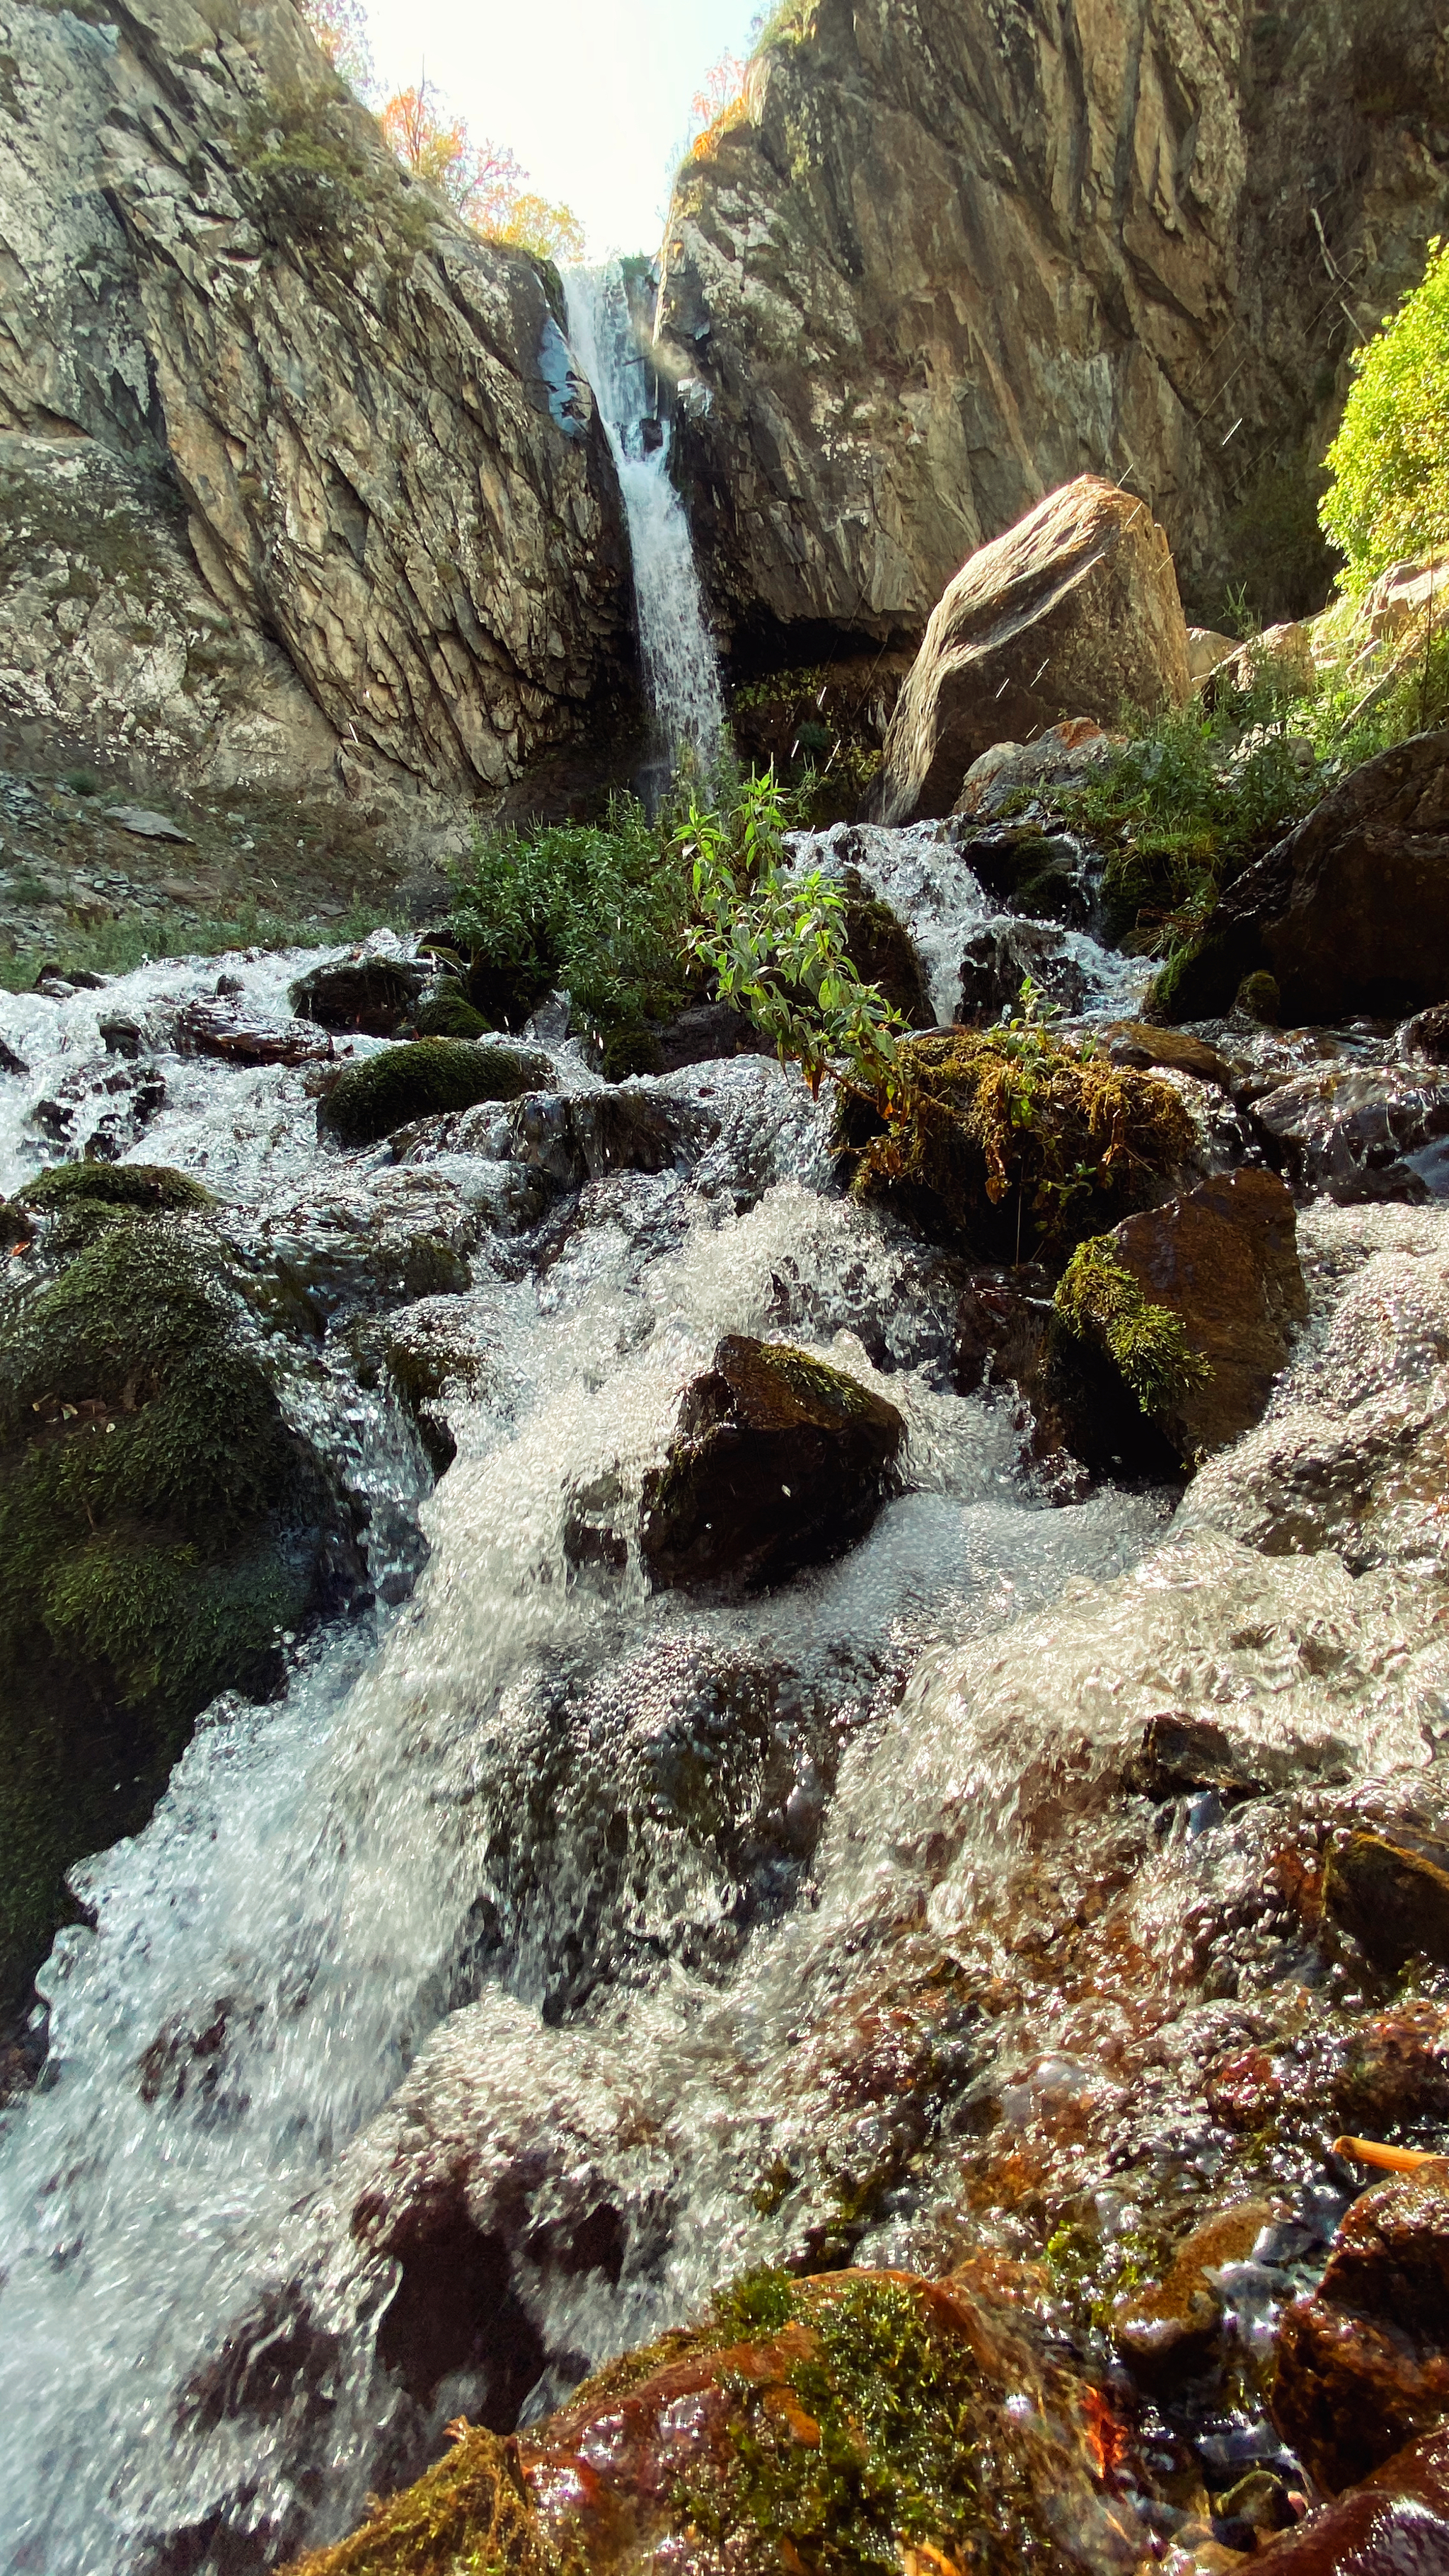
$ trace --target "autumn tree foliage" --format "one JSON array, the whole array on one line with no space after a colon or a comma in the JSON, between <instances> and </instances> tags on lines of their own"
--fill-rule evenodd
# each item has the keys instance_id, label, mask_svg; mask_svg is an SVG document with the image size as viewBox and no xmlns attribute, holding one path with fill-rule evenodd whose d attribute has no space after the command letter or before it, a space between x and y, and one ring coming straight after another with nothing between
<instances>
[{"instance_id":1,"label":"autumn tree foliage","mask_svg":"<svg viewBox=\"0 0 1449 2576\"><path fill-rule=\"evenodd\" d=\"M304 0L304 15L319 46L334 72L347 83L361 100L369 100L376 87L365 13L361 0Z\"/></svg>"},{"instance_id":2,"label":"autumn tree foliage","mask_svg":"<svg viewBox=\"0 0 1449 2576\"><path fill-rule=\"evenodd\" d=\"M440 189L459 216L483 237L522 248L564 264L581 261L585 247L583 228L569 206L550 202L529 186L529 176L511 150L471 138L465 118L446 116L438 90L423 77L416 85L393 94L381 109L380 120L385 140L405 166Z\"/></svg>"},{"instance_id":3,"label":"autumn tree foliage","mask_svg":"<svg viewBox=\"0 0 1449 2576\"><path fill-rule=\"evenodd\" d=\"M692 100L687 159L701 161L712 158L724 133L744 115L745 88L748 65L728 50L710 67Z\"/></svg>"}]
</instances>

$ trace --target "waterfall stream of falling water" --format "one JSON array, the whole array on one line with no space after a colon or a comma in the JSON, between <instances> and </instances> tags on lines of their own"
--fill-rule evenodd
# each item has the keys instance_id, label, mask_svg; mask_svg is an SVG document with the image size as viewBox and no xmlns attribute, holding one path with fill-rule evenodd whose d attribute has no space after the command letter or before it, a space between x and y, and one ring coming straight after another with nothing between
<instances>
[{"instance_id":1,"label":"waterfall stream of falling water","mask_svg":"<svg viewBox=\"0 0 1449 2576\"><path fill-rule=\"evenodd\" d=\"M564 282L571 346L593 390L617 470L630 539L639 639L648 696L671 760L688 747L708 772L717 754L725 721L717 658L705 618L687 514L669 474L670 424L651 389L650 371L638 342L622 265L616 261L599 268L570 268Z\"/></svg>"},{"instance_id":2,"label":"waterfall stream of falling water","mask_svg":"<svg viewBox=\"0 0 1449 2576\"><path fill-rule=\"evenodd\" d=\"M1009 1407L952 1392L953 1287L921 1247L831 1190L824 1110L770 1060L739 1057L635 1087L708 1119L713 1137L691 1166L596 1181L542 1259L477 1214L506 1204L507 1120L475 1150L324 1155L300 1069L239 1070L170 1049L175 1007L211 989L215 969L150 967L96 994L9 1003L4 1035L32 1070L0 1094L0 1188L13 1189L42 1157L37 1104L61 1098L78 1134L118 1077L96 1034L102 1011L130 1014L167 1097L129 1153L203 1176L255 1257L348 1221L361 1242L408 1203L472 1227L472 1287L453 1301L480 1354L477 1393L452 1407L459 1456L421 1509L432 1557L395 1614L312 1638L275 1706L220 1702L202 1721L150 1826L75 1874L95 1926L62 1932L41 1982L53 2009L45 2085L9 2113L0 2151L0 2565L55 2576L235 2575L355 2520L366 2493L418 2468L454 2410L541 2413L586 2367L692 2313L713 2280L784 2253L831 2198L809 2049L897 1922L957 1938L1012 1842L1022 1774L1083 1724L1103 1775L1166 1686L1183 1708L1221 1708L1298 1762L1342 1757L1363 1703L1362 1763L1413 1759L1443 1677L1423 1670L1399 1595L1359 1612L1337 1560L1272 1561L1211 1532L1162 1548L1162 1502L1111 1490L1053 1509L1022 1471ZM638 1573L572 1567L565 1537L578 1496L637 1493L687 1383L725 1332L785 1333L888 1393L909 1424L907 1483L852 1554L762 1600L731 1606L649 1594ZM475 2243L508 2245L522 2379L501 2405L464 2353L419 2395L380 2345L399 2264L363 2221L392 2191L449 2192L463 2159ZM920 832L868 835L855 854L947 950L987 908L977 886ZM902 2198L862 2242L861 2259L930 2263L932 2221ZM1165 1925L1214 1865L1209 1835L1146 1875ZM240 964L243 1010L278 1018L297 956ZM358 1476L406 1486L381 1421L359 1432ZM1098 953L1099 1008L1119 1007L1126 967ZM597 1083L577 1048L554 1054L566 1093ZM1363 1259L1392 1212L1362 1212Z\"/></svg>"}]
</instances>

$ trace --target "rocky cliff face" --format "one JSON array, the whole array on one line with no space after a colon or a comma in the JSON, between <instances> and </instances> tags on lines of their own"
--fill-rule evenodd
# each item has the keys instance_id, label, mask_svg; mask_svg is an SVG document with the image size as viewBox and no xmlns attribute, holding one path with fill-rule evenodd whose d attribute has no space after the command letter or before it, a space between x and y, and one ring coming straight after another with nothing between
<instances>
[{"instance_id":1,"label":"rocky cliff face","mask_svg":"<svg viewBox=\"0 0 1449 2576\"><path fill-rule=\"evenodd\" d=\"M397 168L368 117L334 79L289 0L149 0L79 16L0 0L0 485L0 726L34 756L56 744L191 783L501 789L547 747L569 739L630 662L628 577L614 477L587 393L572 381L553 290L533 260L482 244Z\"/></svg>"},{"instance_id":2,"label":"rocky cliff face","mask_svg":"<svg viewBox=\"0 0 1449 2576\"><path fill-rule=\"evenodd\" d=\"M1314 525L1311 468L1332 433L1353 347L1421 270L1425 239L1449 223L1449 41L1438 0L1301 0L1267 11L1254 0L797 0L750 74L747 117L678 183L666 243L659 338L685 384L682 452L713 606L724 629L780 643L776 628L819 619L872 636L917 632L959 563L1055 487L1088 470L1140 492L1169 531L1190 610L1210 611L1237 574L1269 615L1303 609L1329 577Z\"/></svg>"}]
</instances>

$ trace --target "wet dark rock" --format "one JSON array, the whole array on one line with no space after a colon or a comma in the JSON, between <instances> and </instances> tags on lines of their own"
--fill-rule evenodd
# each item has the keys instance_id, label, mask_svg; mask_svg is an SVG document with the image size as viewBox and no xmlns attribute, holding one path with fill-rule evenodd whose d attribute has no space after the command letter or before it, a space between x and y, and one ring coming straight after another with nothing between
<instances>
[{"instance_id":1,"label":"wet dark rock","mask_svg":"<svg viewBox=\"0 0 1449 2576\"><path fill-rule=\"evenodd\" d=\"M513 1102L529 1092L554 1089L556 1077L549 1059L539 1051L515 1046L430 1038L399 1044L346 1069L318 1104L319 1133L353 1149L377 1142L397 1128L430 1114L467 1109L481 1102Z\"/></svg>"},{"instance_id":2,"label":"wet dark rock","mask_svg":"<svg viewBox=\"0 0 1449 2576\"><path fill-rule=\"evenodd\" d=\"M1329 1917L1352 1933L1371 1959L1393 1970L1420 1953L1449 1965L1449 1843L1398 1826L1383 1833L1358 1830L1331 1843L1324 1878L1324 1908Z\"/></svg>"},{"instance_id":3,"label":"wet dark rock","mask_svg":"<svg viewBox=\"0 0 1449 2576\"><path fill-rule=\"evenodd\" d=\"M665 1074L693 1064L759 1051L760 1039L746 1015L724 1001L689 1005L659 1032L659 1070Z\"/></svg>"},{"instance_id":4,"label":"wet dark rock","mask_svg":"<svg viewBox=\"0 0 1449 2576\"><path fill-rule=\"evenodd\" d=\"M384 2367L395 2373L418 2403L428 2405L442 2380L462 2370L482 2386L472 2406L497 2431L511 2431L524 2398L545 2367L546 2349L537 2328L514 2290L509 2250L501 2235L476 2226L460 2182L419 2198L401 2212L379 2242L402 2267L398 2283L378 2325L377 2352Z\"/></svg>"},{"instance_id":5,"label":"wet dark rock","mask_svg":"<svg viewBox=\"0 0 1449 2576\"><path fill-rule=\"evenodd\" d=\"M317 1028L302 1022L280 1023L253 1022L243 1018L226 1001L190 1003L171 1017L165 1030L168 1041L178 1054L200 1054L244 1067L297 1064L331 1057L333 1040Z\"/></svg>"},{"instance_id":6,"label":"wet dark rock","mask_svg":"<svg viewBox=\"0 0 1449 2576\"><path fill-rule=\"evenodd\" d=\"M847 869L843 882L845 946L847 955L862 981L875 985L901 1014L909 1028L926 1029L936 1026L925 967L908 931L886 904L870 894L855 869Z\"/></svg>"},{"instance_id":7,"label":"wet dark rock","mask_svg":"<svg viewBox=\"0 0 1449 2576\"><path fill-rule=\"evenodd\" d=\"M1131 2293L1113 2312L1113 2335L1140 2385L1156 2396L1209 2369L1217 2355L1224 2314L1224 2297L1209 2276L1227 2264L1244 2261L1275 2212L1271 2204L1258 2200L1231 2205L1195 2227L1177 2248L1170 2269L1161 2284Z\"/></svg>"},{"instance_id":8,"label":"wet dark rock","mask_svg":"<svg viewBox=\"0 0 1449 2576\"><path fill-rule=\"evenodd\" d=\"M1289 1353L1291 1332L1307 1315L1307 1297L1296 1247L1296 1223L1291 1195L1276 1174L1247 1170L1216 1177L1158 1207L1124 1219L1104 1241L1112 1258L1133 1278L1148 1300L1181 1316L1190 1346L1212 1371L1205 1383L1182 1388L1155 1416L1186 1464L1233 1441L1260 1418Z\"/></svg>"},{"instance_id":9,"label":"wet dark rock","mask_svg":"<svg viewBox=\"0 0 1449 2576\"><path fill-rule=\"evenodd\" d=\"M1108 1029L1103 1042L1111 1062L1141 1069L1162 1068L1184 1073L1203 1083L1229 1091L1235 1087L1233 1071L1218 1051L1186 1031L1138 1022L1120 1022Z\"/></svg>"},{"instance_id":10,"label":"wet dark rock","mask_svg":"<svg viewBox=\"0 0 1449 2576\"><path fill-rule=\"evenodd\" d=\"M1167 1712L1150 1718L1139 1747L1124 1769L1124 1785L1155 1800L1179 1797L1188 1792L1211 1790L1226 1806L1258 1794L1264 1784L1254 1779L1234 1756L1226 1734L1219 1725L1178 1712Z\"/></svg>"},{"instance_id":11,"label":"wet dark rock","mask_svg":"<svg viewBox=\"0 0 1449 2576\"><path fill-rule=\"evenodd\" d=\"M1272 1140L1277 1156L1298 1186L1345 1203L1405 1200L1413 1202L1449 1195L1449 1081L1406 1066L1366 1067L1331 1063L1298 1075L1255 1101L1252 1116Z\"/></svg>"},{"instance_id":12,"label":"wet dark rock","mask_svg":"<svg viewBox=\"0 0 1449 2576\"><path fill-rule=\"evenodd\" d=\"M1439 2576L1449 2564L1449 2429L1444 2427L1397 2452L1362 2483L1308 2517L1294 2531L1260 2549L1253 2562L1267 2576Z\"/></svg>"},{"instance_id":13,"label":"wet dark rock","mask_svg":"<svg viewBox=\"0 0 1449 2576\"><path fill-rule=\"evenodd\" d=\"M16 1076L25 1076L29 1070L28 1065L4 1040L0 1038L0 1073Z\"/></svg>"},{"instance_id":14,"label":"wet dark rock","mask_svg":"<svg viewBox=\"0 0 1449 2576\"><path fill-rule=\"evenodd\" d=\"M1189 691L1186 630L1166 538L1143 503L1088 474L1051 493L1012 528L968 558L941 597L890 721L879 798L879 818L890 825L953 811L971 763L1005 736L1022 741L1068 715L1113 722L1125 696L1149 712L1184 701Z\"/></svg>"},{"instance_id":15,"label":"wet dark rock","mask_svg":"<svg viewBox=\"0 0 1449 2576\"><path fill-rule=\"evenodd\" d=\"M120 1057L134 1059L141 1054L145 1041L145 1032L141 1023L129 1015L113 1013L99 1019L97 1025L99 1035L108 1053Z\"/></svg>"},{"instance_id":16,"label":"wet dark rock","mask_svg":"<svg viewBox=\"0 0 1449 2576\"><path fill-rule=\"evenodd\" d=\"M1092 898L1082 847L1065 835L1045 831L1038 825L1003 825L961 834L956 844L986 892L1009 913L1031 919L1053 921L1078 931L1091 928Z\"/></svg>"},{"instance_id":17,"label":"wet dark rock","mask_svg":"<svg viewBox=\"0 0 1449 2576\"><path fill-rule=\"evenodd\" d=\"M753 1590L783 1580L804 1566L834 1558L865 1535L877 1515L906 1429L898 1410L838 1369L791 1348L729 1335L717 1346L711 1371L686 1390L668 1458L645 1479L640 1552L656 1586L734 1582Z\"/></svg>"},{"instance_id":18,"label":"wet dark rock","mask_svg":"<svg viewBox=\"0 0 1449 2576\"><path fill-rule=\"evenodd\" d=\"M428 980L428 967L423 963L367 955L318 965L291 985L288 1000L295 1016L331 1030L389 1036L409 1013Z\"/></svg>"},{"instance_id":19,"label":"wet dark rock","mask_svg":"<svg viewBox=\"0 0 1449 2576\"><path fill-rule=\"evenodd\" d=\"M1195 953L1171 974L1170 1016L1196 1018L1227 1008L1245 975L1263 969L1276 979L1286 1024L1333 1023L1360 1012L1396 1015L1426 1010L1441 1002L1449 985L1449 734L1441 729L1415 737L1363 764L1331 791L1295 829L1229 887L1208 919Z\"/></svg>"},{"instance_id":20,"label":"wet dark rock","mask_svg":"<svg viewBox=\"0 0 1449 2576\"><path fill-rule=\"evenodd\" d=\"M1441 1002L1417 1014L1402 1024L1396 1033L1394 1051L1399 1057L1419 1057L1436 1064L1449 1064L1449 1002Z\"/></svg>"},{"instance_id":21,"label":"wet dark rock","mask_svg":"<svg viewBox=\"0 0 1449 2576\"><path fill-rule=\"evenodd\" d=\"M1420 1997L1356 2020L1332 2081L1332 2104L1335 2120L1355 2134L1377 2137L1408 2128L1426 2143L1436 2140L1449 2113L1449 2014L1443 2005Z\"/></svg>"},{"instance_id":22,"label":"wet dark rock","mask_svg":"<svg viewBox=\"0 0 1449 2576\"><path fill-rule=\"evenodd\" d=\"M1181 1475L1177 1454L1165 1436L1136 1408L1123 1406L1121 1377L1099 1352L1065 1329L1053 1303L1051 1273L1036 1264L972 1272L957 1310L954 1346L954 1382L961 1393L973 1393L987 1386L1014 1387L1021 1405L1027 1455L1041 1472L1053 1500L1075 1503L1100 1476L1165 1483Z\"/></svg>"},{"instance_id":23,"label":"wet dark rock","mask_svg":"<svg viewBox=\"0 0 1449 2576\"><path fill-rule=\"evenodd\" d=\"M16 1203L0 1199L0 1254L9 1254L22 1248L34 1239L35 1228L34 1220Z\"/></svg>"},{"instance_id":24,"label":"wet dark rock","mask_svg":"<svg viewBox=\"0 0 1449 2576\"><path fill-rule=\"evenodd\" d=\"M653 1086L623 1082L604 1091L571 1098L530 1094L518 1103L511 1120L513 1156L562 1188L575 1188L616 1171L658 1172L688 1169L719 1132L719 1123L702 1110Z\"/></svg>"},{"instance_id":25,"label":"wet dark rock","mask_svg":"<svg viewBox=\"0 0 1449 2576\"><path fill-rule=\"evenodd\" d=\"M1004 920L986 925L969 938L962 960L957 1019L966 1026L982 1027L1019 1008L1023 983L1028 977L1049 1003L1069 1014L1080 1009L1088 984L1082 967L1066 947L1062 934L1051 926L1019 920Z\"/></svg>"},{"instance_id":26,"label":"wet dark rock","mask_svg":"<svg viewBox=\"0 0 1449 2576\"><path fill-rule=\"evenodd\" d=\"M1342 2222L1318 2289L1285 2310L1280 2327L1272 2402L1274 2421L1318 2483L1331 2494L1367 2476L1402 2446L1436 2427L1449 2410L1449 2165L1437 2163L1364 2192Z\"/></svg>"}]
</instances>

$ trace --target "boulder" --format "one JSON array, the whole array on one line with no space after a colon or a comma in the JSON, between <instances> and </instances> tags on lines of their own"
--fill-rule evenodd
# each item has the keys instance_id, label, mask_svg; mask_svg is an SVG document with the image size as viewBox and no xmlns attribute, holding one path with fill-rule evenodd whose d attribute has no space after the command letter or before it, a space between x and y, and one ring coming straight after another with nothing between
<instances>
[{"instance_id":1,"label":"boulder","mask_svg":"<svg viewBox=\"0 0 1449 2576\"><path fill-rule=\"evenodd\" d=\"M657 1587L731 1582L752 1590L784 1580L803 1566L836 1557L866 1534L877 1514L906 1432L900 1412L842 1371L788 1346L729 1336L717 1345L711 1370L687 1388L667 1457L644 1481L640 1553Z\"/></svg>"},{"instance_id":2,"label":"boulder","mask_svg":"<svg viewBox=\"0 0 1449 2576\"><path fill-rule=\"evenodd\" d=\"M769 1050L745 1014L729 1003L716 1001L688 1005L657 1033L657 1062L628 1069L639 1071L654 1071L666 1074L694 1064Z\"/></svg>"},{"instance_id":3,"label":"boulder","mask_svg":"<svg viewBox=\"0 0 1449 2576\"><path fill-rule=\"evenodd\" d=\"M525 1095L511 1115L513 1157L565 1188L576 1188L611 1171L659 1172L687 1168L719 1132L719 1123L702 1110L652 1085L624 1080L604 1091L570 1098L553 1095Z\"/></svg>"},{"instance_id":4,"label":"boulder","mask_svg":"<svg viewBox=\"0 0 1449 2576\"><path fill-rule=\"evenodd\" d=\"M968 939L961 963L958 1021L967 1027L982 1027L1019 1008L1023 983L1029 978L1048 1003L1069 1014L1079 1011L1087 991L1087 976L1060 931L1051 925L1005 918L985 925Z\"/></svg>"},{"instance_id":5,"label":"boulder","mask_svg":"<svg viewBox=\"0 0 1449 2576\"><path fill-rule=\"evenodd\" d=\"M1362 2483L1308 2516L1297 2528L1256 2551L1252 2565L1265 2576L1434 2576L1449 2563L1449 2428L1440 2428L1397 2452Z\"/></svg>"},{"instance_id":6,"label":"boulder","mask_svg":"<svg viewBox=\"0 0 1449 2576\"><path fill-rule=\"evenodd\" d=\"M1228 1008L1244 976L1265 969L1277 981L1285 1025L1331 1022L1356 1013L1412 1014L1440 1002L1449 987L1449 733L1442 729L1412 738L1355 769L1292 830L1229 887L1211 913L1195 950L1173 970L1167 1007L1174 1018L1200 1018Z\"/></svg>"},{"instance_id":7,"label":"boulder","mask_svg":"<svg viewBox=\"0 0 1449 2576\"><path fill-rule=\"evenodd\" d=\"M924 1029L936 1026L925 965L908 930L886 903L871 894L856 870L847 869L844 882L845 901L843 922L846 953L862 981L875 985L912 1028Z\"/></svg>"},{"instance_id":8,"label":"boulder","mask_svg":"<svg viewBox=\"0 0 1449 2576\"><path fill-rule=\"evenodd\" d=\"M1353 2204L1338 2231L1319 2286L1285 2310L1280 2326L1272 2401L1274 2420L1316 2481L1331 2494L1363 2478L1449 2413L1449 2163L1440 2161L1370 2189Z\"/></svg>"},{"instance_id":9,"label":"boulder","mask_svg":"<svg viewBox=\"0 0 1449 2576\"><path fill-rule=\"evenodd\" d=\"M879 799L880 820L891 825L952 811L970 765L1009 730L1022 739L1072 714L1113 722L1125 698L1151 713L1182 702L1189 694L1186 631L1167 539L1144 504L1094 476L1084 476L1048 497L1006 534L967 559L930 618L921 649L902 690L887 734Z\"/></svg>"},{"instance_id":10,"label":"boulder","mask_svg":"<svg viewBox=\"0 0 1449 2576\"><path fill-rule=\"evenodd\" d=\"M1362 1829L1337 1837L1330 1846L1324 1873L1324 1913L1350 1931L1373 1961L1395 1972L1414 1956L1425 1955L1441 1965L1449 1965L1449 1842L1398 1826L1382 1832Z\"/></svg>"},{"instance_id":11,"label":"boulder","mask_svg":"<svg viewBox=\"0 0 1449 2576\"><path fill-rule=\"evenodd\" d=\"M460 1040L428 1038L399 1044L346 1069L318 1103L318 1133L352 1149L375 1143L405 1124L437 1112L464 1110L481 1102L512 1102L530 1091L554 1088L557 1078L548 1057L536 1050L503 1044L482 1045Z\"/></svg>"},{"instance_id":12,"label":"boulder","mask_svg":"<svg viewBox=\"0 0 1449 2576\"><path fill-rule=\"evenodd\" d=\"M1401 1025L1395 1036L1395 1054L1399 1057L1419 1057L1436 1064L1449 1064L1449 1002L1441 1002L1415 1015Z\"/></svg>"},{"instance_id":13,"label":"boulder","mask_svg":"<svg viewBox=\"0 0 1449 2576\"><path fill-rule=\"evenodd\" d=\"M388 1036L410 1013L427 980L427 968L411 961L366 954L317 966L293 983L288 994L294 1016L330 1030Z\"/></svg>"},{"instance_id":14,"label":"boulder","mask_svg":"<svg viewBox=\"0 0 1449 2576\"><path fill-rule=\"evenodd\" d=\"M1052 726L1030 743L1000 742L978 756L968 769L954 810L958 815L986 822L999 815L1011 799L1045 786L1062 787L1080 783L1109 756L1113 738L1091 717L1074 717Z\"/></svg>"},{"instance_id":15,"label":"boulder","mask_svg":"<svg viewBox=\"0 0 1449 2576\"><path fill-rule=\"evenodd\" d=\"M987 894L1013 916L1054 921L1079 931L1092 927L1094 901L1083 845L1064 833L1047 832L1037 823L989 826L979 832L963 834L956 846Z\"/></svg>"},{"instance_id":16,"label":"boulder","mask_svg":"<svg viewBox=\"0 0 1449 2576\"><path fill-rule=\"evenodd\" d=\"M1181 1383L1165 1400L1149 1408L1186 1463L1227 1445L1259 1420L1289 1354L1291 1329L1307 1316L1307 1296L1297 1252L1293 1202L1283 1182L1273 1173L1245 1170L1212 1179L1156 1208L1128 1217L1099 1241L1107 1260L1128 1274L1149 1304L1182 1318L1188 1348L1207 1369L1199 1383Z\"/></svg>"},{"instance_id":17,"label":"boulder","mask_svg":"<svg viewBox=\"0 0 1449 2576\"><path fill-rule=\"evenodd\" d=\"M1396 1200L1418 1201L1449 1195L1449 1079L1405 1066L1365 1067L1342 1063L1317 1066L1268 1092L1253 1104L1253 1121L1271 1137L1275 1155L1297 1186L1344 1204Z\"/></svg>"},{"instance_id":18,"label":"boulder","mask_svg":"<svg viewBox=\"0 0 1449 2576\"><path fill-rule=\"evenodd\" d=\"M1239 649L1239 639L1205 628L1189 626L1187 631L1189 672L1194 685L1205 679L1224 662L1230 660Z\"/></svg>"}]
</instances>

